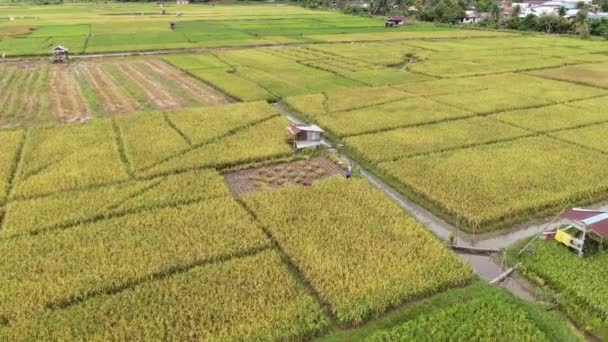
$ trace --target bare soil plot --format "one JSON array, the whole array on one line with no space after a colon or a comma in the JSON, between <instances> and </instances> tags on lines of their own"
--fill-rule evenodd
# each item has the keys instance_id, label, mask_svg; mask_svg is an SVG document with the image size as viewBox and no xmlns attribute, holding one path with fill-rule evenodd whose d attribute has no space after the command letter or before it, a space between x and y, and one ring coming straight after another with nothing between
<instances>
[{"instance_id":1,"label":"bare soil plot","mask_svg":"<svg viewBox=\"0 0 608 342\"><path fill-rule=\"evenodd\" d=\"M83 118L88 116L91 110L78 81L72 65L51 65L49 72L49 94L51 106L51 111L55 117L61 121L68 121Z\"/></svg>"},{"instance_id":2,"label":"bare soil plot","mask_svg":"<svg viewBox=\"0 0 608 342\"><path fill-rule=\"evenodd\" d=\"M236 196L269 188L279 188L290 184L309 185L314 181L342 174L344 170L326 157L318 157L311 159L279 164L275 165L243 170L232 173L226 175L225 178L231 190Z\"/></svg>"}]
</instances>

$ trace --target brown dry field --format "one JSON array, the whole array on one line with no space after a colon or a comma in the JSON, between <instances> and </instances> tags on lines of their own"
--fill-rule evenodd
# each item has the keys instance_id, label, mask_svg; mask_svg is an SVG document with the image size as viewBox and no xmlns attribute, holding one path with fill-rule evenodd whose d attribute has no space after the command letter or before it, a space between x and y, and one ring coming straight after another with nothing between
<instances>
[{"instance_id":1,"label":"brown dry field","mask_svg":"<svg viewBox=\"0 0 608 342\"><path fill-rule=\"evenodd\" d=\"M247 169L227 174L225 177L227 183L235 196L240 196L244 194L270 188L279 188L290 184L303 185L310 185L316 180L344 174L344 170L327 157L317 157L310 159L278 164L274 165Z\"/></svg>"},{"instance_id":2,"label":"brown dry field","mask_svg":"<svg viewBox=\"0 0 608 342\"><path fill-rule=\"evenodd\" d=\"M52 121L63 122L71 122L94 116L118 116L145 110L167 110L198 106L209 106L234 102L231 98L199 80L192 77L157 58L116 58L82 61L73 61L63 64L50 64L46 61L34 62L0 63L0 128L23 124Z\"/></svg>"}]
</instances>

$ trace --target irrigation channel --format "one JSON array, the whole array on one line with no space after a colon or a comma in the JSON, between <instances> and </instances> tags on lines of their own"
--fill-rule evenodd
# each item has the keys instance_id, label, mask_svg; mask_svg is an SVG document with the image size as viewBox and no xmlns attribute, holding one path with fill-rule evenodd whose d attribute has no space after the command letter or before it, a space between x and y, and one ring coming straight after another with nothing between
<instances>
[{"instance_id":1,"label":"irrigation channel","mask_svg":"<svg viewBox=\"0 0 608 342\"><path fill-rule=\"evenodd\" d=\"M507 289L515 295L530 302L537 299L536 288L515 272L504 273L508 268L502 265L498 253L502 250L521 240L534 237L546 230L557 226L557 223L550 219L533 221L528 223L515 226L514 230L476 235L464 233L454 226L437 217L427 210L408 199L359 165L356 161L341 153L325 138L322 142L327 149L336 154L344 161L360 171L361 175L407 212L428 228L438 237L447 243L452 238L454 251L465 261L470 264L481 278L489 282L494 282ZM284 104L280 102L273 104L274 108L290 121L298 124L305 123L289 110ZM608 203L597 204L596 209L608 209Z\"/></svg>"}]
</instances>

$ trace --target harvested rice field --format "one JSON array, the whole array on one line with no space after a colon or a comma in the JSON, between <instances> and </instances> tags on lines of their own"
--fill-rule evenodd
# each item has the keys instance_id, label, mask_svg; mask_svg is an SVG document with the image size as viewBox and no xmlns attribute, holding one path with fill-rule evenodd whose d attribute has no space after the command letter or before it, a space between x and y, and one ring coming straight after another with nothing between
<instances>
[{"instance_id":1,"label":"harvested rice field","mask_svg":"<svg viewBox=\"0 0 608 342\"><path fill-rule=\"evenodd\" d=\"M0 125L15 125L39 122L75 122L101 116L120 116L140 111L161 110L171 110L196 106L209 106L234 102L229 96L173 67L159 59L122 59L110 60L79 61L64 65L48 64L43 62L11 63L1 64L0 68L5 75L0 82L0 87L3 91L2 106L0 112ZM30 92L33 96L20 96L25 92Z\"/></svg>"}]
</instances>

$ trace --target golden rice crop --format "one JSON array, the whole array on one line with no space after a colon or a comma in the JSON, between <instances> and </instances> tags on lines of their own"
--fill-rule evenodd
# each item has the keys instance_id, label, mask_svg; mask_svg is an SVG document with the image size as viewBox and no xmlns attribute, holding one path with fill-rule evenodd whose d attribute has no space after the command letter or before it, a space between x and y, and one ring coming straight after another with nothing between
<instances>
[{"instance_id":1,"label":"golden rice crop","mask_svg":"<svg viewBox=\"0 0 608 342\"><path fill-rule=\"evenodd\" d=\"M0 241L0 252L4 259L0 266L0 316L12 320L19 316L44 310L45 306L61 305L93 295L120 288L148 279L155 274L161 274L216 258L234 255L269 245L268 241L244 209L230 197L220 197L195 204L135 214L33 236L23 236Z\"/></svg>"},{"instance_id":2,"label":"golden rice crop","mask_svg":"<svg viewBox=\"0 0 608 342\"><path fill-rule=\"evenodd\" d=\"M9 131L0 133L0 205L3 205L10 189L9 188L11 178L15 170L17 162L17 154L24 132L22 131Z\"/></svg>"},{"instance_id":3,"label":"golden rice crop","mask_svg":"<svg viewBox=\"0 0 608 342\"><path fill-rule=\"evenodd\" d=\"M396 128L401 128L426 123L437 122L450 119L472 116L472 113L466 111L424 98L412 97L407 99L387 103L376 106L369 107L342 112L336 112L318 117L317 121L323 126L342 137L367 133L378 132Z\"/></svg>"},{"instance_id":4,"label":"golden rice crop","mask_svg":"<svg viewBox=\"0 0 608 342\"><path fill-rule=\"evenodd\" d=\"M0 338L13 341L45 339L57 340L176 340L224 341L229 340L254 340L277 341L302 340L318 334L327 328L329 323L316 302L290 274L279 255L273 251L265 251L255 255L195 268L187 272L147 283L111 296L100 296L66 309L47 313L31 319L14 322L5 328L0 328Z\"/></svg>"},{"instance_id":5,"label":"golden rice crop","mask_svg":"<svg viewBox=\"0 0 608 342\"><path fill-rule=\"evenodd\" d=\"M136 172L157 162L165 159L173 155L190 147L188 143L178 132L171 128L167 122L163 113L149 112L131 116L117 120L125 146L125 152L128 159Z\"/></svg>"},{"instance_id":6,"label":"golden rice crop","mask_svg":"<svg viewBox=\"0 0 608 342\"><path fill-rule=\"evenodd\" d=\"M553 133L551 135L567 141L573 142L580 145L604 152L608 153L608 123L600 124L577 129L569 130Z\"/></svg>"},{"instance_id":7,"label":"golden rice crop","mask_svg":"<svg viewBox=\"0 0 608 342\"><path fill-rule=\"evenodd\" d=\"M289 123L284 117L275 117L239 130L230 135L216 141L201 146L142 172L142 176L148 176L168 174L180 171L201 168L222 168L286 156L292 153L291 147L287 142L287 134L285 129Z\"/></svg>"},{"instance_id":8,"label":"golden rice crop","mask_svg":"<svg viewBox=\"0 0 608 342\"><path fill-rule=\"evenodd\" d=\"M545 208L566 207L581 202L586 202L608 196L608 170L595 167L593 172L589 172L589 165L601 165L608 162L608 156L593 151L545 137L535 137L435 154L404 159L379 164L381 170L432 202L436 206L453 215L468 230L484 229L489 225L499 223L504 220L536 213Z\"/></svg>"},{"instance_id":9,"label":"golden rice crop","mask_svg":"<svg viewBox=\"0 0 608 342\"><path fill-rule=\"evenodd\" d=\"M242 128L264 119L279 115L276 111L265 102L255 102L251 103L240 103L228 105L199 108L178 111L169 113L168 118L184 135L188 137L193 144L201 144L225 135L236 129Z\"/></svg>"},{"instance_id":10,"label":"golden rice crop","mask_svg":"<svg viewBox=\"0 0 608 342\"><path fill-rule=\"evenodd\" d=\"M357 324L405 301L433 294L447 288L466 284L472 275L472 270L412 218L407 216L394 204L363 180L332 178L317 182L310 188L287 187L280 190L259 192L244 197L247 206L251 208L260 222L267 228L324 301L329 303L340 324Z\"/></svg>"},{"instance_id":11,"label":"golden rice crop","mask_svg":"<svg viewBox=\"0 0 608 342\"><path fill-rule=\"evenodd\" d=\"M126 179L128 175L122 162L116 140L115 133L110 120L96 120L85 124L55 127L32 128L28 134L23 153L23 162L16 180L16 196L22 198L53 193L58 191L110 183Z\"/></svg>"},{"instance_id":12,"label":"golden rice crop","mask_svg":"<svg viewBox=\"0 0 608 342\"><path fill-rule=\"evenodd\" d=\"M480 117L476 117L464 120L451 121L435 124L394 130L345 138L346 145L352 147L367 160L374 162L393 160L404 157L475 144L485 143L523 136L532 133L528 131L511 126L492 119Z\"/></svg>"},{"instance_id":13,"label":"golden rice crop","mask_svg":"<svg viewBox=\"0 0 608 342\"><path fill-rule=\"evenodd\" d=\"M595 123L608 121L608 111L604 110L599 105L593 109L588 109L580 108L578 104L597 101L593 100L586 100L584 101L579 101L566 104L561 104L531 109L516 110L497 114L492 117L501 121L538 132L546 132Z\"/></svg>"},{"instance_id":14,"label":"golden rice crop","mask_svg":"<svg viewBox=\"0 0 608 342\"><path fill-rule=\"evenodd\" d=\"M128 182L110 186L75 192L65 192L39 198L11 202L8 206L0 236L12 236L27 233L39 232L51 228L74 225L95 219L120 215L146 209L175 205L203 199L230 195L229 191L220 175L215 171L201 170L149 180Z\"/></svg>"}]
</instances>

